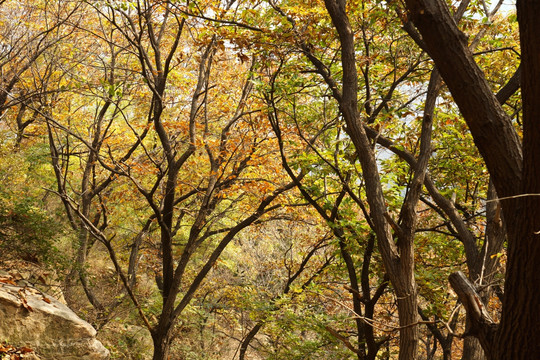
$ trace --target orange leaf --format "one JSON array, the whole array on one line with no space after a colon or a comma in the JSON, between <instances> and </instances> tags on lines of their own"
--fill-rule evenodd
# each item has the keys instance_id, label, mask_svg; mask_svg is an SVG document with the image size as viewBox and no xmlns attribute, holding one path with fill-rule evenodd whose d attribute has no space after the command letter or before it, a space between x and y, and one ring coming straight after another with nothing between
<instances>
[{"instance_id":1,"label":"orange leaf","mask_svg":"<svg viewBox=\"0 0 540 360\"><path fill-rule=\"evenodd\" d=\"M18 350L20 350L20 352L24 354L28 353L33 352L33 349L26 347L22 347Z\"/></svg>"}]
</instances>

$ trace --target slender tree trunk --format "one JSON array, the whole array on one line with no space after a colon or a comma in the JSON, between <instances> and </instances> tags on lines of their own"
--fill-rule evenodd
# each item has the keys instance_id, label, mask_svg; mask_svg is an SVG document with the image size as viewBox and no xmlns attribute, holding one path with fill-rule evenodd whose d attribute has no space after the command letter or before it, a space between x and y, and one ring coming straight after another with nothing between
<instances>
[{"instance_id":1,"label":"slender tree trunk","mask_svg":"<svg viewBox=\"0 0 540 360\"><path fill-rule=\"evenodd\" d=\"M399 356L399 360L416 359L419 344L418 317L417 287L414 277L414 262L410 259L406 259L406 254L402 254L399 269L392 271L393 275L390 275L390 280L395 289L397 298L397 303L399 315L400 335Z\"/></svg>"},{"instance_id":2,"label":"slender tree trunk","mask_svg":"<svg viewBox=\"0 0 540 360\"><path fill-rule=\"evenodd\" d=\"M252 328L242 341L239 354L239 360L245 360L245 356L250 343L262 327L264 323L260 321Z\"/></svg>"},{"instance_id":3,"label":"slender tree trunk","mask_svg":"<svg viewBox=\"0 0 540 360\"><path fill-rule=\"evenodd\" d=\"M341 255L346 265L348 274L350 287L354 292L352 293L353 309L357 315L362 316L362 305L358 296L360 290L357 276L353 260L348 250L343 236L338 237ZM355 319L357 330L357 335L358 347L357 358L360 360L366 359L366 341L364 321L360 318Z\"/></svg>"},{"instance_id":4,"label":"slender tree trunk","mask_svg":"<svg viewBox=\"0 0 540 360\"><path fill-rule=\"evenodd\" d=\"M398 249L390 227L390 221L385 202L377 164L374 152L362 124L358 108L358 74L356 68L356 62L354 42L354 35L347 14L345 0L325 0L325 5L339 36L342 48L341 59L343 71L342 88L340 103L340 109L347 125L347 130L357 151L366 187L367 200L371 211L378 245L391 282L398 298L398 309L400 325L400 360L415 360L417 355L419 336L417 321L417 288L414 276L414 262L412 238L402 239L402 243Z\"/></svg>"}]
</instances>

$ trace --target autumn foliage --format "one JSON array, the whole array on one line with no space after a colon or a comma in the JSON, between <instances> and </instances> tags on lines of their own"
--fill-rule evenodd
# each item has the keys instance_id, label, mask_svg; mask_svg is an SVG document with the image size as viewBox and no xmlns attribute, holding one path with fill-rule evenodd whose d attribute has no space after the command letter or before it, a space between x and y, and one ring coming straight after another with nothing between
<instances>
[{"instance_id":1,"label":"autumn foliage","mask_svg":"<svg viewBox=\"0 0 540 360\"><path fill-rule=\"evenodd\" d=\"M507 296L506 271L515 279L516 253L507 253L523 234L510 222L512 211L532 204L507 200L525 192L510 184L522 170L521 157L511 158L505 151L521 155L522 141L534 147L521 99L519 17L510 9L486 2L305 1L7 1L0 2L0 266L9 267L16 261L30 261L53 271L68 305L95 326L116 359L476 359L495 358L496 339L505 339L513 309L521 300ZM450 287L448 276L459 271L492 322L489 329L478 322L461 290ZM476 114L468 93L481 84L480 102L492 101ZM455 34L440 41L430 33L444 25ZM481 129L488 129L501 145L494 149L484 140ZM27 350L4 345L0 352L15 358ZM535 174L530 154L523 177ZM463 56L462 73L451 72ZM444 51L460 48L455 58ZM431 23L426 14L446 22ZM488 126L501 123L500 133ZM534 183L522 187L534 193Z\"/></svg>"}]
</instances>

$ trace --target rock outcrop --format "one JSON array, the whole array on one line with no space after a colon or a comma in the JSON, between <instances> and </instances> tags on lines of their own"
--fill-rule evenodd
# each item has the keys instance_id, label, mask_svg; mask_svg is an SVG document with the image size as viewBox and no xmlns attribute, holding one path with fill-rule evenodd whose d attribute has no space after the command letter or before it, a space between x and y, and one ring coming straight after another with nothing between
<instances>
[{"instance_id":1,"label":"rock outcrop","mask_svg":"<svg viewBox=\"0 0 540 360\"><path fill-rule=\"evenodd\" d=\"M80 318L66 306L54 299L31 287L22 287L0 282L0 339L12 345L23 346L33 349L41 359L48 360L62 359L67 360L104 360L109 358L109 352L96 338L96 330L89 324Z\"/></svg>"}]
</instances>

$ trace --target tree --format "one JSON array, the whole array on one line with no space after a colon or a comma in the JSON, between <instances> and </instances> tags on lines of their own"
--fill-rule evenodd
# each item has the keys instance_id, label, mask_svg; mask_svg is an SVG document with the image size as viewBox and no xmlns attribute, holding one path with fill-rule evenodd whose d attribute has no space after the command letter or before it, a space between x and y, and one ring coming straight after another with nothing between
<instances>
[{"instance_id":1,"label":"tree","mask_svg":"<svg viewBox=\"0 0 540 360\"><path fill-rule=\"evenodd\" d=\"M117 273L142 322L151 333L154 345L154 359L167 359L175 325L225 248L240 231L257 222L266 214L280 207L274 200L294 186L280 180L278 164L272 164L272 149L268 130L259 119L258 103L251 95L253 85L250 69L253 59L246 63L226 47L218 29L183 15L184 8L174 4L147 1L123 7L97 2L93 9L103 27L93 31L107 46L110 52L100 51L97 58L105 64L96 104L81 109L95 111L96 116L86 132L77 124L69 125L48 115L49 125L59 136L50 131L51 152L59 186L58 193L66 204L67 212L77 219L81 235L79 264L83 266L90 247L90 236L105 246ZM135 282L138 253L143 237L148 237L153 257L146 266L155 273L156 287L159 291L159 306L153 308L138 294ZM78 154L80 166L77 173L66 171L74 162L60 150L83 146L86 150ZM130 86L118 73L132 66L136 68L137 94ZM122 248L126 240L132 250L126 275ZM134 236L117 236L123 227L134 228L134 224L140 224ZM83 184L78 192L70 185L73 174ZM73 142L69 147L64 139L65 134ZM61 164L58 159L69 159Z\"/></svg>"},{"instance_id":2,"label":"tree","mask_svg":"<svg viewBox=\"0 0 540 360\"><path fill-rule=\"evenodd\" d=\"M422 136L417 135L421 140L419 160L415 159L414 150L404 150L380 133L383 131L373 129L368 125L376 120L382 109L387 110L382 114L392 114L393 110L397 116L406 112L401 108L388 110L390 100L398 101L399 97L393 98L394 92L402 83L408 86L419 80L420 76L414 75L414 63L407 72L395 65L399 61L394 59L395 70L390 66L390 75L394 71L403 71L403 75L399 76L394 74L394 82L389 85L388 93L381 95L382 101L378 107L373 108L371 104L378 100L370 90L377 87L381 88L381 82L371 88L370 78L375 72L371 71L370 46L376 47L381 46L383 34L391 34L392 28L388 26L381 28L377 41L370 42L369 37L365 35L370 31L376 32L373 28L374 21L369 22L369 27L358 30L348 23L348 12L358 11L360 19L368 10L367 3L362 3L362 9L346 8L344 2L337 3L327 2L326 7L340 36L341 48L341 59L343 66L343 78L335 74L340 72L335 70L336 65L334 61L336 56L331 49L339 47L328 41L327 28L320 24L317 32L310 28L314 22L312 18L317 16L307 15L293 3L284 2L280 4L271 3L278 14L286 18L293 29L285 34L294 38L296 50L302 52L312 64L314 69L305 70L301 68L301 72L306 73L315 71L325 80L328 85L331 94L339 104L345 120L349 134L355 144L359 158L363 156L372 158L361 163L364 177L374 175L371 191L369 187L370 180L366 179L366 195L368 199L370 216L366 214L366 218L372 217L379 212L381 223L391 227L395 238L405 237L410 240L403 242L398 239L398 247L409 242L410 248L393 253L386 251L386 265L396 262L408 267L408 274L414 274L414 265L412 261L407 262L405 258L401 259L401 253L405 253L412 251L412 240L417 230L417 226L414 219L415 215L409 219L407 214L415 213L416 203L413 199L420 196L422 181L426 186L429 194L436 205L425 200L426 205L436 208L440 214L445 214L456 230L451 227L451 231L464 245L470 276L475 281L479 280L486 281L481 275L487 266L488 271L491 275L496 262L485 262L486 257L493 260L492 256L501 248L504 237L499 236L497 240L490 235L490 241L483 241L483 248L479 246L477 239L473 231L469 230L465 219L460 216L454 203L440 194L429 174L422 180L423 174L419 178L411 176L411 181L406 185L407 195L405 201L402 205L398 221L393 220L383 204L378 210L374 210L374 203L369 200L374 194L375 188L384 182L377 179L377 166L374 154L375 146L369 142L374 141L394 152L411 166L411 174L417 174L420 159L425 162L431 155L427 145L430 141L430 123L434 115L435 102L439 93L440 85L440 78L436 70L432 73L427 95L423 119L425 127L422 131ZM409 330L416 327L415 311L404 311L411 314L409 318L401 324L403 333L411 332L402 336L414 338L416 334ZM416 352L415 347L419 340L410 340L411 347L402 346L401 351L404 358L413 358ZM468 3L464 1L454 14L454 18L459 19L467 9ZM362 38L358 35L362 36L366 45L363 53L355 47L355 39ZM404 295L410 291L412 284L402 286L398 292L398 298L405 297L399 295L399 291ZM348 120L343 108L349 106L356 120ZM365 112L359 112L360 106L354 103L356 98L362 98ZM356 54L361 54L366 60L359 65L355 62ZM394 273L399 277L405 276L406 271L394 269ZM389 197L385 193L379 204L389 203ZM476 45L485 31L483 28L475 38ZM358 150L360 138L365 136L364 147ZM351 97L350 104L344 103L344 93ZM358 65L363 76L358 76L355 69ZM495 201L490 202L492 219ZM451 341L441 339L441 343L445 343L451 347ZM377 232L376 221L373 221L373 230ZM296 114L297 109L294 108L287 112ZM501 90L500 98L508 98ZM444 352L448 357L450 352L448 347ZM282 101L281 94L276 96L278 101ZM488 228L494 223L489 219ZM410 106L413 112L417 111L414 106ZM399 339L407 344L409 340ZM392 55L392 45L388 51ZM304 26L297 26L301 21ZM343 46L344 40L349 45ZM403 280L393 278L398 282ZM413 32L411 37L416 38ZM393 245L388 245L390 250ZM380 195L384 193L379 190ZM382 252L385 258L383 247ZM379 63L379 67L384 66ZM354 131L358 131L355 136ZM344 90L347 86L351 87ZM395 256L394 260L389 261ZM326 55L328 60L324 59Z\"/></svg>"},{"instance_id":3,"label":"tree","mask_svg":"<svg viewBox=\"0 0 540 360\"><path fill-rule=\"evenodd\" d=\"M70 27L65 24L69 21L75 24L78 20L79 4L66 1L38 1L31 4L9 1L3 1L0 5L0 15L3 20L0 27L0 67L1 71L0 88L0 116L4 117L9 109L13 112L18 108L15 118L14 125L16 129L16 144L19 145L25 136L25 130L39 118L39 111L47 102L46 98L59 91L53 84L55 80L53 74L57 70L55 58L49 56L59 44L71 36Z\"/></svg>"},{"instance_id":4,"label":"tree","mask_svg":"<svg viewBox=\"0 0 540 360\"><path fill-rule=\"evenodd\" d=\"M538 307L540 277L534 266L540 259L540 245L538 231L540 220L538 212L540 201L538 195L540 188L537 157L540 149L538 120L540 113L536 99L540 93L540 86L537 81L540 61L537 55L539 51L537 39L540 29L532 14L538 11L538 4L533 1L517 0L517 10L520 34L521 56L521 88L523 104L523 139L520 139L514 126L490 88L482 71L475 62L467 46L467 39L451 19L447 5L441 1L411 1L406 1L409 17L420 33L428 51L438 67L472 133L476 145L485 161L500 199L503 213L507 222L508 260L501 323L497 326L469 306L469 316L487 355L492 359L528 359L540 356L540 345L538 327L540 323ZM462 299L465 303L470 305L470 300Z\"/></svg>"}]
</instances>

